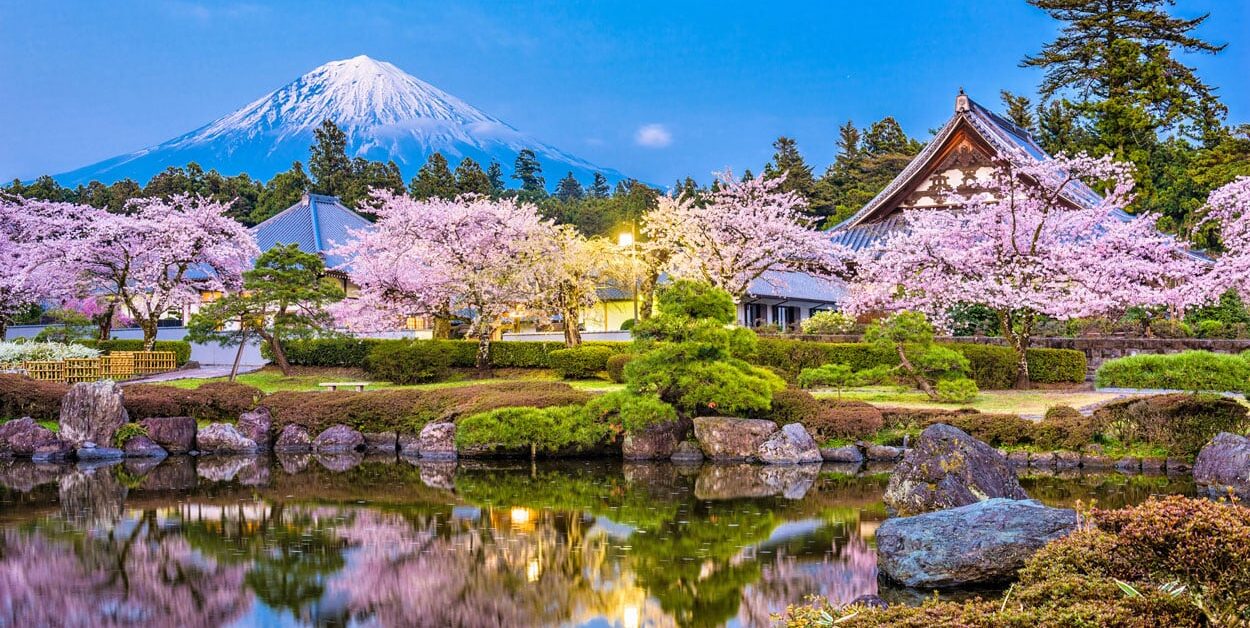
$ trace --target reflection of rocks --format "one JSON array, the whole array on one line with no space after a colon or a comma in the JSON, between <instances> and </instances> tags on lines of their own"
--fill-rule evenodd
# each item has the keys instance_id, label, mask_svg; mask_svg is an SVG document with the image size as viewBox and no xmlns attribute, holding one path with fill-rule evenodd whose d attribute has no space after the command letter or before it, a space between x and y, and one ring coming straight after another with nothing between
<instances>
[{"instance_id":1,"label":"reflection of rocks","mask_svg":"<svg viewBox=\"0 0 1250 628\"><path fill-rule=\"evenodd\" d=\"M258 444L245 436L232 425L225 423L212 423L197 433L197 443L199 450L206 453L221 454L233 454L256 453Z\"/></svg>"},{"instance_id":2,"label":"reflection of rocks","mask_svg":"<svg viewBox=\"0 0 1250 628\"><path fill-rule=\"evenodd\" d=\"M122 463L122 467L126 472L132 476L140 478L150 472L160 464L163 458L146 457L140 458L135 458L131 457L125 459Z\"/></svg>"},{"instance_id":3,"label":"reflection of rocks","mask_svg":"<svg viewBox=\"0 0 1250 628\"><path fill-rule=\"evenodd\" d=\"M422 482L432 488L446 490L455 490L454 481L457 463L453 461L421 461L416 463L419 469L419 475Z\"/></svg>"},{"instance_id":4,"label":"reflection of rocks","mask_svg":"<svg viewBox=\"0 0 1250 628\"><path fill-rule=\"evenodd\" d=\"M261 405L253 410L242 414L236 424L236 428L243 435L255 443L260 450L268 450L272 442L272 434L271 430L272 420L269 409Z\"/></svg>"},{"instance_id":5,"label":"reflection of rocks","mask_svg":"<svg viewBox=\"0 0 1250 628\"><path fill-rule=\"evenodd\" d=\"M935 424L925 429L917 440L916 445L899 464L890 480L884 496L885 503L900 515L907 516L964 505L997 497L1020 499L1027 498L1016 477L1015 472L999 452L955 427L943 424Z\"/></svg>"},{"instance_id":6,"label":"reflection of rocks","mask_svg":"<svg viewBox=\"0 0 1250 628\"><path fill-rule=\"evenodd\" d=\"M423 427L418 438L417 450L419 457L434 460L451 460L457 458L457 452L455 444L455 434L456 428L454 423L445 422L429 423Z\"/></svg>"},{"instance_id":7,"label":"reflection of rocks","mask_svg":"<svg viewBox=\"0 0 1250 628\"><path fill-rule=\"evenodd\" d=\"M250 460L251 464L245 466L238 471L237 479L240 485L254 487L267 486L270 481L270 466L267 458L260 458L252 457Z\"/></svg>"},{"instance_id":8,"label":"reflection of rocks","mask_svg":"<svg viewBox=\"0 0 1250 628\"><path fill-rule=\"evenodd\" d=\"M353 452L363 448L364 444L364 438L360 432L342 424L336 424L323 431L313 440L312 447L314 452L335 454Z\"/></svg>"},{"instance_id":9,"label":"reflection of rocks","mask_svg":"<svg viewBox=\"0 0 1250 628\"><path fill-rule=\"evenodd\" d=\"M122 390L114 380L102 380L94 382L73 384L61 402L59 423L61 438L76 447L81 447L85 442L111 443L115 432L120 426L128 421L128 415L124 407Z\"/></svg>"},{"instance_id":10,"label":"reflection of rocks","mask_svg":"<svg viewBox=\"0 0 1250 628\"><path fill-rule=\"evenodd\" d=\"M760 461L769 464L787 464L818 463L822 461L821 453L815 441L801 423L792 423L784 426L772 435L760 445L757 451L757 456Z\"/></svg>"},{"instance_id":11,"label":"reflection of rocks","mask_svg":"<svg viewBox=\"0 0 1250 628\"><path fill-rule=\"evenodd\" d=\"M196 471L199 477L216 482L222 482L234 480L241 471L247 467L256 464L256 458L252 456L238 455L216 455L212 456L202 456L197 460Z\"/></svg>"},{"instance_id":12,"label":"reflection of rocks","mask_svg":"<svg viewBox=\"0 0 1250 628\"><path fill-rule=\"evenodd\" d=\"M704 456L697 442L690 440L682 440L676 447L671 457L671 461L675 463L689 465L703 462Z\"/></svg>"},{"instance_id":13,"label":"reflection of rocks","mask_svg":"<svg viewBox=\"0 0 1250 628\"><path fill-rule=\"evenodd\" d=\"M959 507L908 517L887 519L876 532L879 564L883 573L898 582L910 587L939 588L999 582L1013 578L1024 562L1046 543L1066 535L1076 527L1076 515L1073 510L1049 508L1036 501L996 498Z\"/></svg>"},{"instance_id":14,"label":"reflection of rocks","mask_svg":"<svg viewBox=\"0 0 1250 628\"><path fill-rule=\"evenodd\" d=\"M279 435L274 447L274 452L303 453L310 452L312 440L308 429L301 425L293 424L289 424L284 427Z\"/></svg>"},{"instance_id":15,"label":"reflection of rocks","mask_svg":"<svg viewBox=\"0 0 1250 628\"><path fill-rule=\"evenodd\" d=\"M777 430L776 422L759 419L743 419L728 417L697 417L693 420L695 436L704 454L713 461L740 461L753 459L760 445Z\"/></svg>"},{"instance_id":16,"label":"reflection of rocks","mask_svg":"<svg viewBox=\"0 0 1250 628\"><path fill-rule=\"evenodd\" d=\"M346 471L357 466L363 462L364 456L361 452L353 451L348 451L339 453L323 452L314 453L314 457L320 465L331 471L340 472Z\"/></svg>"},{"instance_id":17,"label":"reflection of rocks","mask_svg":"<svg viewBox=\"0 0 1250 628\"><path fill-rule=\"evenodd\" d=\"M176 490L186 490L196 487L198 483L195 460L185 456L174 456L164 460L153 469L140 481L139 489L153 491Z\"/></svg>"},{"instance_id":18,"label":"reflection of rocks","mask_svg":"<svg viewBox=\"0 0 1250 628\"><path fill-rule=\"evenodd\" d=\"M148 437L140 435L131 438L127 440L123 448L125 456L129 458L163 458L168 455L165 449Z\"/></svg>"},{"instance_id":19,"label":"reflection of rocks","mask_svg":"<svg viewBox=\"0 0 1250 628\"><path fill-rule=\"evenodd\" d=\"M780 495L793 499L801 499L814 483L820 472L820 463L798 465L769 465L765 466L746 464L705 464L701 469L694 488L696 498L710 500L766 497Z\"/></svg>"},{"instance_id":20,"label":"reflection of rocks","mask_svg":"<svg viewBox=\"0 0 1250 628\"><path fill-rule=\"evenodd\" d=\"M27 460L0 459L0 485L21 492L29 492L40 485L56 482L62 473L66 471L67 467L60 465L39 463Z\"/></svg>"},{"instance_id":21,"label":"reflection of rocks","mask_svg":"<svg viewBox=\"0 0 1250 628\"><path fill-rule=\"evenodd\" d=\"M142 420L139 424L148 432L148 437L171 454L185 454L195 449L197 422L191 417L155 417Z\"/></svg>"},{"instance_id":22,"label":"reflection of rocks","mask_svg":"<svg viewBox=\"0 0 1250 628\"><path fill-rule=\"evenodd\" d=\"M1250 500L1250 439L1230 433L1219 433L1200 450L1193 468L1193 476L1200 488L1213 495L1227 496L1231 492L1243 500Z\"/></svg>"},{"instance_id":23,"label":"reflection of rocks","mask_svg":"<svg viewBox=\"0 0 1250 628\"><path fill-rule=\"evenodd\" d=\"M121 517L127 490L118 480L111 468L84 469L80 467L62 475L59 480L58 499L64 519L75 524L85 526L101 525L110 526Z\"/></svg>"},{"instance_id":24,"label":"reflection of rocks","mask_svg":"<svg viewBox=\"0 0 1250 628\"><path fill-rule=\"evenodd\" d=\"M822 472L851 476L857 475L863 465L860 463L846 463L826 462L821 468Z\"/></svg>"},{"instance_id":25,"label":"reflection of rocks","mask_svg":"<svg viewBox=\"0 0 1250 628\"><path fill-rule=\"evenodd\" d=\"M290 475L294 475L306 471L312 459L312 455L308 453L293 453L276 451L275 455L284 472Z\"/></svg>"}]
</instances>

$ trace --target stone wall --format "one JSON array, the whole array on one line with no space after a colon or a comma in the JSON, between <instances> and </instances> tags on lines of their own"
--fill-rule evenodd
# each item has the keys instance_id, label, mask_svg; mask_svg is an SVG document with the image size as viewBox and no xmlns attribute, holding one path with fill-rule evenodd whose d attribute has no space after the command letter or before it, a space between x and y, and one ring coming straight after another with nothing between
<instances>
[{"instance_id":1,"label":"stone wall","mask_svg":"<svg viewBox=\"0 0 1250 628\"><path fill-rule=\"evenodd\" d=\"M1095 337L1034 337L1031 343L1033 347L1080 350L1085 354L1088 362L1088 371L1091 376L1104 361L1136 354L1167 354L1193 350L1203 350L1221 353L1239 353L1250 348L1250 339L1240 339L1158 338L1099 336ZM1007 342L1001 337L974 336L970 337L939 337L938 342L956 342L1005 346ZM858 342L861 338L856 335L787 335L792 339L832 342Z\"/></svg>"}]
</instances>

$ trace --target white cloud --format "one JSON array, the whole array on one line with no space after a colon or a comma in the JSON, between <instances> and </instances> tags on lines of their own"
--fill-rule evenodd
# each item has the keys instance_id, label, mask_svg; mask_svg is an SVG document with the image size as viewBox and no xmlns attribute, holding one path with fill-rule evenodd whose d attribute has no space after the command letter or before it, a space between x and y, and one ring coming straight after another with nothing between
<instances>
[{"instance_id":1,"label":"white cloud","mask_svg":"<svg viewBox=\"0 0 1250 628\"><path fill-rule=\"evenodd\" d=\"M663 148L669 146L672 142L672 134L664 125L656 123L643 125L639 127L635 134L635 142L637 145L649 148Z\"/></svg>"}]
</instances>

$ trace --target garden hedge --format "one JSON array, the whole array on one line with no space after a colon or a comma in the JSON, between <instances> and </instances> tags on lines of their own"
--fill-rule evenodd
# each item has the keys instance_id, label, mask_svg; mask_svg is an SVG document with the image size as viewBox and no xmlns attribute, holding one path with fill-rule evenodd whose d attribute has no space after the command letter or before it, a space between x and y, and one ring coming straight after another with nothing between
<instances>
[{"instance_id":1,"label":"garden hedge","mask_svg":"<svg viewBox=\"0 0 1250 628\"><path fill-rule=\"evenodd\" d=\"M547 359L550 366L564 379L586 379L596 377L598 373L606 370L608 359L614 355L613 351L607 347L599 346L582 346L571 348L564 348L553 350L548 354Z\"/></svg>"},{"instance_id":2,"label":"garden hedge","mask_svg":"<svg viewBox=\"0 0 1250 628\"><path fill-rule=\"evenodd\" d=\"M108 353L116 351L143 351L143 339L121 339L99 340L87 339L75 341L79 344L97 349L103 353ZM154 345L154 351L171 351L175 353L177 364L181 366L190 360L191 350L191 345L188 341L166 340L157 340Z\"/></svg>"},{"instance_id":3,"label":"garden hedge","mask_svg":"<svg viewBox=\"0 0 1250 628\"><path fill-rule=\"evenodd\" d=\"M1219 392L1245 392L1250 390L1250 361L1236 355L1215 353L1204 351L1187 351L1181 353L1164 355L1144 354L1124 357L1107 361L1100 366L1095 376L1095 383L1101 387L1117 387Z\"/></svg>"},{"instance_id":4,"label":"garden hedge","mask_svg":"<svg viewBox=\"0 0 1250 628\"><path fill-rule=\"evenodd\" d=\"M288 360L292 365L327 367L363 367L373 347L388 344L397 345L423 341L400 339L323 338L291 341L284 345ZM490 365L495 368L550 368L548 354L552 351L566 348L563 342L493 341L490 346ZM450 367L471 368L475 366L477 347L476 341L465 340L443 341L451 353ZM627 342L585 342L582 347L598 346L607 347L614 354L626 351L631 344Z\"/></svg>"},{"instance_id":5,"label":"garden hedge","mask_svg":"<svg viewBox=\"0 0 1250 628\"><path fill-rule=\"evenodd\" d=\"M263 395L257 388L237 383L212 382L195 389L185 389L156 384L137 384L124 387L124 405L132 422L151 417L188 416L207 421L234 421L242 413L255 407ZM61 402L70 385L58 382L37 381L18 375L0 374L0 420L29 416L38 421L58 421Z\"/></svg>"}]
</instances>

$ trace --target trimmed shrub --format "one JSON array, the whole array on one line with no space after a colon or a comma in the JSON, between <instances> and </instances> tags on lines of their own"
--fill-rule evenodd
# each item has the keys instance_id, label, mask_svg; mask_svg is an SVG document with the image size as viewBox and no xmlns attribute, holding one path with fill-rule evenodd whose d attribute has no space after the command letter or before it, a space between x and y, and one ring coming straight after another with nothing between
<instances>
[{"instance_id":1,"label":"trimmed shrub","mask_svg":"<svg viewBox=\"0 0 1250 628\"><path fill-rule=\"evenodd\" d=\"M143 351L143 343L142 339L111 339L106 341L92 340L81 340L76 343L96 349L103 353L109 353L117 351ZM156 340L153 347L153 351L171 351L175 353L177 364L181 366L190 360L191 348L190 342L170 340Z\"/></svg>"},{"instance_id":2,"label":"trimmed shrub","mask_svg":"<svg viewBox=\"0 0 1250 628\"><path fill-rule=\"evenodd\" d=\"M946 403L965 403L973 400L979 395L979 389L974 381L965 377L940 380L936 384L935 389L940 401Z\"/></svg>"},{"instance_id":3,"label":"trimmed shrub","mask_svg":"<svg viewBox=\"0 0 1250 628\"><path fill-rule=\"evenodd\" d=\"M450 366L452 354L448 346L452 341L414 341L408 342L378 344L370 348L364 364L366 370L373 376L396 384L405 385L438 381L445 377Z\"/></svg>"},{"instance_id":4,"label":"trimmed shrub","mask_svg":"<svg viewBox=\"0 0 1250 628\"><path fill-rule=\"evenodd\" d=\"M1124 443L1142 442L1166 448L1170 455L1192 457L1212 438L1220 432L1244 433L1248 424L1246 408L1233 399L1212 395L1191 395L1178 393L1112 402L1094 411L1094 422L1102 428L1103 433Z\"/></svg>"},{"instance_id":5,"label":"trimmed shrub","mask_svg":"<svg viewBox=\"0 0 1250 628\"><path fill-rule=\"evenodd\" d=\"M1035 423L1012 414L991 414L972 411L964 413L948 413L928 417L921 426L925 427L938 423L951 425L992 446L1006 446L1030 443Z\"/></svg>"},{"instance_id":6,"label":"trimmed shrub","mask_svg":"<svg viewBox=\"0 0 1250 628\"><path fill-rule=\"evenodd\" d=\"M587 403L591 395L558 382L508 382L428 390L386 390L359 392L282 391L266 397L263 403L272 413L277 431L287 424L300 424L315 434L336 423L343 423L361 431L377 432L395 430L407 433L419 432L427 423L435 421L455 421L461 417L504 407L546 407Z\"/></svg>"},{"instance_id":7,"label":"trimmed shrub","mask_svg":"<svg viewBox=\"0 0 1250 628\"><path fill-rule=\"evenodd\" d=\"M349 367L358 368L363 367L370 350L375 346L387 343L401 344L408 341L396 340L364 339L345 337L287 340L282 346L291 365L329 367ZM267 348L262 346L262 353L268 358Z\"/></svg>"},{"instance_id":8,"label":"trimmed shrub","mask_svg":"<svg viewBox=\"0 0 1250 628\"><path fill-rule=\"evenodd\" d=\"M548 365L564 379L588 379L593 378L606 369L608 359L613 356L613 351L607 347L589 345L577 347L553 350L547 354Z\"/></svg>"},{"instance_id":9,"label":"trimmed shrub","mask_svg":"<svg viewBox=\"0 0 1250 628\"><path fill-rule=\"evenodd\" d=\"M1034 424L1031 437L1032 442L1040 448L1051 450L1079 450L1085 445L1093 442L1098 433L1096 420L1069 406L1055 406L1047 410L1042 421Z\"/></svg>"},{"instance_id":10,"label":"trimmed shrub","mask_svg":"<svg viewBox=\"0 0 1250 628\"><path fill-rule=\"evenodd\" d=\"M338 337L288 341L284 346L289 362L294 365L336 367L363 367L371 350L377 345L398 344L412 344L413 340L372 339ZM552 351L566 348L563 342L494 341L490 346L490 365L496 368L549 368L548 354ZM475 366L477 342L461 340L439 341L450 354L450 366L457 368L471 368ZM584 342L583 347L605 347L614 353L625 351L630 345L626 342L605 342Z\"/></svg>"},{"instance_id":11,"label":"trimmed shrub","mask_svg":"<svg viewBox=\"0 0 1250 628\"><path fill-rule=\"evenodd\" d=\"M1031 381L1038 383L1053 383L1082 382L1086 380L1088 366L1085 354L1081 351L1069 349L1032 348L1026 351L1026 355Z\"/></svg>"},{"instance_id":12,"label":"trimmed shrub","mask_svg":"<svg viewBox=\"0 0 1250 628\"><path fill-rule=\"evenodd\" d=\"M653 396L645 395L638 395L624 391L619 391L594 398L585 405L582 411L589 419L599 423L618 426L623 432L636 432L658 424L673 422L679 420L676 410L670 405Z\"/></svg>"},{"instance_id":13,"label":"trimmed shrub","mask_svg":"<svg viewBox=\"0 0 1250 628\"><path fill-rule=\"evenodd\" d=\"M241 414L254 408L263 395L259 389L239 383L212 382L195 389L184 389L156 384L139 384L126 387L124 391L124 405L132 421L153 417L190 416L199 421L236 421Z\"/></svg>"},{"instance_id":14,"label":"trimmed shrub","mask_svg":"<svg viewBox=\"0 0 1250 628\"><path fill-rule=\"evenodd\" d=\"M15 374L0 374L0 419L15 419L28 416L38 421L58 421L61 401L68 391L68 385L59 382L39 381Z\"/></svg>"},{"instance_id":15,"label":"trimmed shrub","mask_svg":"<svg viewBox=\"0 0 1250 628\"><path fill-rule=\"evenodd\" d=\"M1250 392L1250 363L1238 356L1201 351L1187 351L1182 353L1164 355L1144 354L1124 357L1104 362L1096 372L1095 381L1099 387L1118 387L1168 389L1191 391L1226 392Z\"/></svg>"},{"instance_id":16,"label":"trimmed shrub","mask_svg":"<svg viewBox=\"0 0 1250 628\"><path fill-rule=\"evenodd\" d=\"M820 335L825 334L846 334L853 330L856 322L855 318L839 312L831 311L821 311L802 321L801 328L804 334Z\"/></svg>"},{"instance_id":17,"label":"trimmed shrub","mask_svg":"<svg viewBox=\"0 0 1250 628\"><path fill-rule=\"evenodd\" d=\"M76 343L50 342L39 341L35 342L6 342L0 341L0 364L19 363L27 361L62 360L73 358L93 358L99 356L99 350Z\"/></svg>"},{"instance_id":18,"label":"trimmed shrub","mask_svg":"<svg viewBox=\"0 0 1250 628\"><path fill-rule=\"evenodd\" d=\"M1017 372L1015 352L1008 347L962 343L955 343L946 346L959 352L968 359L969 365L968 375L980 389L1008 389L1014 386Z\"/></svg>"},{"instance_id":19,"label":"trimmed shrub","mask_svg":"<svg viewBox=\"0 0 1250 628\"><path fill-rule=\"evenodd\" d=\"M458 423L455 437L457 448L502 448L509 451L527 447L532 455L539 451L553 453L566 448L587 449L599 444L610 434L610 427L593 420L577 406L560 406L551 408L513 407L501 408L465 417Z\"/></svg>"},{"instance_id":20,"label":"trimmed shrub","mask_svg":"<svg viewBox=\"0 0 1250 628\"><path fill-rule=\"evenodd\" d=\"M635 356L631 353L619 353L609 357L605 364L605 368L611 380L616 383L622 383L625 381L624 372L625 367Z\"/></svg>"},{"instance_id":21,"label":"trimmed shrub","mask_svg":"<svg viewBox=\"0 0 1250 628\"><path fill-rule=\"evenodd\" d=\"M866 437L879 431L884 428L884 419L881 410L865 402L852 400L823 400L823 404L828 409L828 413L820 416L818 420L810 420L803 424L818 442L834 439L849 439Z\"/></svg>"}]
</instances>

